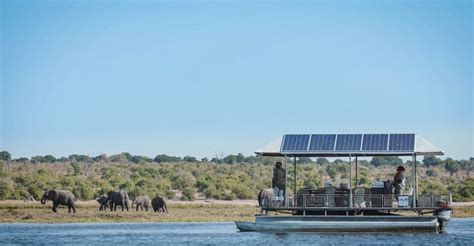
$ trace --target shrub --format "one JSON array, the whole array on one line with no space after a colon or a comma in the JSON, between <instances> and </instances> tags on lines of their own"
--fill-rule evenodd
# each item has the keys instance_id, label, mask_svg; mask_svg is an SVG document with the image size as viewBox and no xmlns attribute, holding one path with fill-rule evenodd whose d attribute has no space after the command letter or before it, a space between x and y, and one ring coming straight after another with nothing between
<instances>
[{"instance_id":1,"label":"shrub","mask_svg":"<svg viewBox=\"0 0 474 246\"><path fill-rule=\"evenodd\" d=\"M169 190L165 192L165 197L168 199L174 199L175 197L175 193Z\"/></svg>"},{"instance_id":2,"label":"shrub","mask_svg":"<svg viewBox=\"0 0 474 246\"><path fill-rule=\"evenodd\" d=\"M182 191L182 195L181 199L184 200L190 201L194 200L195 190L192 188L188 187L186 188Z\"/></svg>"},{"instance_id":3,"label":"shrub","mask_svg":"<svg viewBox=\"0 0 474 246\"><path fill-rule=\"evenodd\" d=\"M228 193L224 195L223 199L226 200L233 200L237 199L236 195L232 193Z\"/></svg>"}]
</instances>

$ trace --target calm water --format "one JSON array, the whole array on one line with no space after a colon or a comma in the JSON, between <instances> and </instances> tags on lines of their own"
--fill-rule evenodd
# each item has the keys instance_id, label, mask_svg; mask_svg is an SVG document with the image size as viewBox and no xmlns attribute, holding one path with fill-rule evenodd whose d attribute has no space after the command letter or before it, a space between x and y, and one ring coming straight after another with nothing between
<instances>
[{"instance_id":1,"label":"calm water","mask_svg":"<svg viewBox=\"0 0 474 246\"><path fill-rule=\"evenodd\" d=\"M215 244L223 245L232 244L271 244L275 245L296 244L405 244L419 245L424 244L431 244L474 245L474 218L454 219L449 224L448 233L440 234L358 234L342 233L338 234L316 233L290 233L286 234L243 232L238 232L234 223L98 223L34 224L0 224L0 244L87 244L91 245L106 244Z\"/></svg>"}]
</instances>

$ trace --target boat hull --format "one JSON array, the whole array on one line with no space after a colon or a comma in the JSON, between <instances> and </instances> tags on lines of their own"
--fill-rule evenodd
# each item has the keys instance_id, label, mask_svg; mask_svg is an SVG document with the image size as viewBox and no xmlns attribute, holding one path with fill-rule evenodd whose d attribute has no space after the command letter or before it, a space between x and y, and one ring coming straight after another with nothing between
<instances>
[{"instance_id":1,"label":"boat hull","mask_svg":"<svg viewBox=\"0 0 474 246\"><path fill-rule=\"evenodd\" d=\"M439 226L438 220L436 216L257 216L255 222L235 222L237 227L241 231L257 231L280 232L434 232L438 232Z\"/></svg>"}]
</instances>

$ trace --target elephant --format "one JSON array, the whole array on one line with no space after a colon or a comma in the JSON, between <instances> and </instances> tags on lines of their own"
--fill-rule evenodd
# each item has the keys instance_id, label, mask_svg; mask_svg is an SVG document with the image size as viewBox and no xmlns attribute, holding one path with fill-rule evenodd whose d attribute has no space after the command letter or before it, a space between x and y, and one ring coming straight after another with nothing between
<instances>
[{"instance_id":1,"label":"elephant","mask_svg":"<svg viewBox=\"0 0 474 246\"><path fill-rule=\"evenodd\" d=\"M258 202L259 206L261 209L261 213L263 213L263 207L266 206L268 206L267 207L271 205L272 195L273 197L274 192L272 188L267 188L269 189L262 189L258 194ZM266 211L265 211L266 213L268 212Z\"/></svg>"},{"instance_id":2,"label":"elephant","mask_svg":"<svg viewBox=\"0 0 474 246\"><path fill-rule=\"evenodd\" d=\"M57 213L57 207L60 205L67 205L68 207L68 213L71 213L71 208L73 211L73 213L76 213L76 208L75 210L76 205L75 203L76 199L73 193L69 191L65 190L46 189L41 199L41 204L45 204L47 200L51 200L53 203L52 211Z\"/></svg>"},{"instance_id":3,"label":"elephant","mask_svg":"<svg viewBox=\"0 0 474 246\"><path fill-rule=\"evenodd\" d=\"M110 191L108 194L107 202L108 202L110 207L110 211L116 211L117 206L121 206L123 212L125 208L128 212L129 210L130 203L128 194L126 192L119 190L115 190L117 191Z\"/></svg>"},{"instance_id":4,"label":"elephant","mask_svg":"<svg viewBox=\"0 0 474 246\"><path fill-rule=\"evenodd\" d=\"M144 195L143 195L135 198L132 203L132 209L135 203L136 205L136 211L138 211L140 206L141 211L142 210L145 209L145 211L149 211L148 210L150 204L150 200L148 196Z\"/></svg>"},{"instance_id":5,"label":"elephant","mask_svg":"<svg viewBox=\"0 0 474 246\"><path fill-rule=\"evenodd\" d=\"M99 211L105 211L108 206L107 202L108 198L107 196L103 195L96 199L96 201L100 204L100 208Z\"/></svg>"},{"instance_id":6,"label":"elephant","mask_svg":"<svg viewBox=\"0 0 474 246\"><path fill-rule=\"evenodd\" d=\"M153 198L151 202L153 209L154 212L160 212L160 209L164 214L164 212L168 213L167 206L165 200L163 200L165 199L158 196L154 198Z\"/></svg>"}]
</instances>

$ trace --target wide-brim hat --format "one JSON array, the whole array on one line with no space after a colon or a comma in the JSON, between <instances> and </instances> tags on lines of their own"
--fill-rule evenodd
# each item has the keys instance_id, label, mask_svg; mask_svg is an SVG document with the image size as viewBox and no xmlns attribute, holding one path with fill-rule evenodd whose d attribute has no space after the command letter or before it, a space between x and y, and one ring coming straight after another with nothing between
<instances>
[{"instance_id":1,"label":"wide-brim hat","mask_svg":"<svg viewBox=\"0 0 474 246\"><path fill-rule=\"evenodd\" d=\"M402 166L398 166L397 169L397 171L406 171L406 169Z\"/></svg>"}]
</instances>

